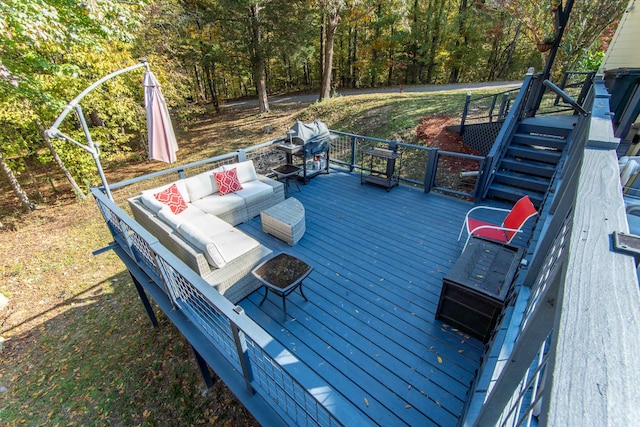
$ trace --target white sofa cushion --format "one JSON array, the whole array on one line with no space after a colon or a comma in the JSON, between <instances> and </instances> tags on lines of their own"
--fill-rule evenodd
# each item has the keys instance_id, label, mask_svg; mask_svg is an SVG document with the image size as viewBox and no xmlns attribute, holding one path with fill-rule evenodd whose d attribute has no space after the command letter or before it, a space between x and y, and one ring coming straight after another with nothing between
<instances>
[{"instance_id":1,"label":"white sofa cushion","mask_svg":"<svg viewBox=\"0 0 640 427\"><path fill-rule=\"evenodd\" d=\"M207 171L191 177L183 179L191 201L195 201L204 197L218 192L218 188L214 176L214 172L222 171L222 168L217 168L210 171Z\"/></svg>"},{"instance_id":2,"label":"white sofa cushion","mask_svg":"<svg viewBox=\"0 0 640 427\"><path fill-rule=\"evenodd\" d=\"M230 211L244 208L245 204L244 199L234 193L228 194L224 196L220 196L218 192L193 202L192 204L207 213L214 215L222 215Z\"/></svg>"},{"instance_id":3,"label":"white sofa cushion","mask_svg":"<svg viewBox=\"0 0 640 427\"><path fill-rule=\"evenodd\" d=\"M157 200L154 195L163 191L170 187L171 185L176 184L181 196L186 203L189 203L191 199L190 198L184 180L178 180L178 181L167 184L153 189L142 191L141 198L142 203L156 215L166 205Z\"/></svg>"},{"instance_id":4,"label":"white sofa cushion","mask_svg":"<svg viewBox=\"0 0 640 427\"><path fill-rule=\"evenodd\" d=\"M180 225L178 231L186 240L202 251L210 264L218 268L221 268L238 257L259 246L257 241L241 231L231 227L221 231L210 230L206 231L199 228L198 226L185 222Z\"/></svg>"},{"instance_id":5,"label":"white sofa cushion","mask_svg":"<svg viewBox=\"0 0 640 427\"><path fill-rule=\"evenodd\" d=\"M180 225L184 222L192 222L196 218L202 215L207 215L199 209L191 205L187 205L187 209L176 215L171 210L168 205L164 207L158 211L158 218L170 225L176 231Z\"/></svg>"},{"instance_id":6,"label":"white sofa cushion","mask_svg":"<svg viewBox=\"0 0 640 427\"><path fill-rule=\"evenodd\" d=\"M241 184L252 181L259 180L252 160L245 161L228 165L224 165L223 168L226 172L236 167L238 179Z\"/></svg>"},{"instance_id":7,"label":"white sofa cushion","mask_svg":"<svg viewBox=\"0 0 640 427\"><path fill-rule=\"evenodd\" d=\"M234 194L241 197L245 200L246 205L249 206L259 202L273 195L273 187L269 185L258 180L243 183L243 189L235 192Z\"/></svg>"},{"instance_id":8,"label":"white sofa cushion","mask_svg":"<svg viewBox=\"0 0 640 427\"><path fill-rule=\"evenodd\" d=\"M180 225L184 223L189 223L203 230L208 230L213 228L220 229L226 229L232 226L219 218L212 215L208 215L197 207L190 204L186 210L176 216L168 207L165 207L158 212L158 217L177 231Z\"/></svg>"}]
</instances>

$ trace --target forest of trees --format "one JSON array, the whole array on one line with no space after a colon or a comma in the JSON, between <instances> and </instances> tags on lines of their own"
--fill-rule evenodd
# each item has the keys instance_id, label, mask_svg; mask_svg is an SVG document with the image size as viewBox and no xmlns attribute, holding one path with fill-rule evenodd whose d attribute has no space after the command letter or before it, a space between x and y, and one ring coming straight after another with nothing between
<instances>
[{"instance_id":1,"label":"forest of trees","mask_svg":"<svg viewBox=\"0 0 640 427\"><path fill-rule=\"evenodd\" d=\"M550 0L182 0L136 0L124 2L104 0L4 0L0 5L0 169L27 211L33 208L16 177L33 161L63 170L80 197L95 174L91 159L76 146L48 138L44 131L72 98L102 76L146 58L162 84L164 96L173 108L190 103L210 103L214 113L225 99L247 96L258 97L260 113L270 110L268 99L272 94L300 91L315 91L321 101L343 88L522 79L528 67L542 68L545 56L536 49L536 42L554 37L556 12L574 1ZM128 75L114 80L85 98L83 108L95 140L100 141L103 155L116 154L144 144L145 126L139 75ZM595 70L628 0L575 1L558 55L554 72ZM64 132L81 140L83 135L70 119Z\"/></svg>"}]
</instances>

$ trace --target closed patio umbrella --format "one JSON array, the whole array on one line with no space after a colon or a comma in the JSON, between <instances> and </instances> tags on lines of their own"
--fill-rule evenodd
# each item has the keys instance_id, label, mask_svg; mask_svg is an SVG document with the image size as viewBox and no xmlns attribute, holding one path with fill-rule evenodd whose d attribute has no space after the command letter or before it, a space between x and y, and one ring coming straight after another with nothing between
<instances>
[{"instance_id":1,"label":"closed patio umbrella","mask_svg":"<svg viewBox=\"0 0 640 427\"><path fill-rule=\"evenodd\" d=\"M147 119L149 151L149 158L169 163L176 162L176 152L178 148L174 132L168 110L157 79L151 71L147 70L144 76L143 85L145 88L145 103Z\"/></svg>"}]
</instances>

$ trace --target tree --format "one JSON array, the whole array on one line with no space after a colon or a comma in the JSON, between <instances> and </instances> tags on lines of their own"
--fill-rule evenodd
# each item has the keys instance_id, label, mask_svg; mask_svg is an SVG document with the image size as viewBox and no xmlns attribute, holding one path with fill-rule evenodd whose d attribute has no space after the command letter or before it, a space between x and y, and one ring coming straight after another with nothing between
<instances>
[{"instance_id":1,"label":"tree","mask_svg":"<svg viewBox=\"0 0 640 427\"><path fill-rule=\"evenodd\" d=\"M13 179L17 182L17 171L21 162L9 162L13 158L34 157L46 164L54 156L38 149L45 143L36 123L50 123L61 112L66 100L70 99L91 82L104 74L103 70L128 58L122 42L128 40L137 20L137 5L97 3L85 9L64 1L9 0L0 4L0 62L5 70L0 81L0 139L5 175L9 169L14 178L8 177L15 192L25 208L24 195L14 184ZM57 146L57 151L66 165L73 165L73 172L80 172L88 162L72 148L62 150ZM85 111L89 117L97 118L103 113L105 102L94 96ZM102 132L109 142L122 143L121 129L117 127L112 133ZM111 101L109 105L112 110L120 108L121 103L112 101L116 96L122 101L122 93L110 95ZM132 114L122 113L122 124L132 123ZM112 60L117 53L119 60ZM75 132L72 125L68 132Z\"/></svg>"},{"instance_id":2,"label":"tree","mask_svg":"<svg viewBox=\"0 0 640 427\"><path fill-rule=\"evenodd\" d=\"M261 16L261 12L262 7L257 3L252 3L249 8L250 14L251 37L250 42L251 62L253 71L253 75L256 86L256 91L258 95L258 102L260 113L264 113L269 111L266 83L266 78L265 57L262 44Z\"/></svg>"},{"instance_id":3,"label":"tree","mask_svg":"<svg viewBox=\"0 0 640 427\"><path fill-rule=\"evenodd\" d=\"M322 78L319 101L330 98L331 94L332 73L334 49L334 40L344 2L343 0L317 0L320 6L324 17L325 29L323 33L324 37L322 44L324 45L322 68Z\"/></svg>"}]
</instances>

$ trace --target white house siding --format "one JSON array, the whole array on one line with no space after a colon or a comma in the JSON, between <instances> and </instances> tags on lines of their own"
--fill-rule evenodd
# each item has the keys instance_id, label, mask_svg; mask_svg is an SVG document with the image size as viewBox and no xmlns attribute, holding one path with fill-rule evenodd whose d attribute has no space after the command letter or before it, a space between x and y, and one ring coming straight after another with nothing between
<instances>
[{"instance_id":1,"label":"white house siding","mask_svg":"<svg viewBox=\"0 0 640 427\"><path fill-rule=\"evenodd\" d=\"M606 53L598 74L603 74L607 71L622 68L640 68L640 4L635 0L630 0L629 4L622 18L611 43Z\"/></svg>"}]
</instances>

